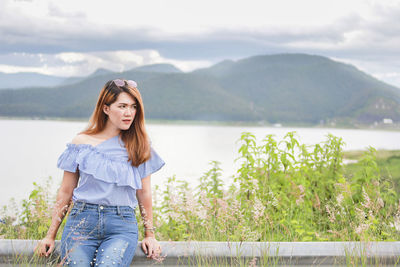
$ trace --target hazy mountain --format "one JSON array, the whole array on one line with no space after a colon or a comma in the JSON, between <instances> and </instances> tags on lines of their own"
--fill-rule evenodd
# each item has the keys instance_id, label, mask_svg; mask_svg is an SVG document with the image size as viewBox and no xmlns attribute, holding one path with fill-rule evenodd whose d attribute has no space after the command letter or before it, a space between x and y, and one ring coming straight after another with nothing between
<instances>
[{"instance_id":1,"label":"hazy mountain","mask_svg":"<svg viewBox=\"0 0 400 267\"><path fill-rule=\"evenodd\" d=\"M107 69L101 68L98 69L90 75L88 76L93 77L103 75L113 73L113 71Z\"/></svg>"},{"instance_id":2,"label":"hazy mountain","mask_svg":"<svg viewBox=\"0 0 400 267\"><path fill-rule=\"evenodd\" d=\"M77 83L91 77L106 75L114 72L110 70L102 68L100 68L88 76L82 76L64 77L54 76L28 72L24 73L0 73L0 89L16 89L38 87L49 87L60 86ZM182 71L176 67L170 64L152 64L134 68L133 70L138 71L150 72L167 73L181 73Z\"/></svg>"},{"instance_id":3,"label":"hazy mountain","mask_svg":"<svg viewBox=\"0 0 400 267\"><path fill-rule=\"evenodd\" d=\"M136 71L155 72L164 73L181 73L182 71L173 65L171 64L151 64L153 65L148 65L137 67L131 70Z\"/></svg>"},{"instance_id":4,"label":"hazy mountain","mask_svg":"<svg viewBox=\"0 0 400 267\"><path fill-rule=\"evenodd\" d=\"M107 69L101 68L100 68L88 76L79 76L66 78L62 83L61 85L63 85L74 84L84 80L88 78L89 77L94 77L103 75L113 73L113 71Z\"/></svg>"},{"instance_id":5,"label":"hazy mountain","mask_svg":"<svg viewBox=\"0 0 400 267\"><path fill-rule=\"evenodd\" d=\"M122 73L105 73L99 76L89 77L75 84L50 89L46 88L11 90L1 90L0 95L0 115L21 116L88 117L93 109L100 89L107 80L122 77L137 81L144 100L147 118L160 119L240 121L292 122L320 123L320 121L346 121L352 123L372 123L389 117L394 121L400 121L400 94L398 89L374 78L350 65L334 61L324 57L299 54L283 54L281 55L257 56L237 61L224 61L208 68L186 73L157 72L152 68L148 71L138 68Z\"/></svg>"},{"instance_id":6,"label":"hazy mountain","mask_svg":"<svg viewBox=\"0 0 400 267\"><path fill-rule=\"evenodd\" d=\"M365 121L379 121L384 117L399 118L400 112L399 105L400 91L396 88L380 81L360 71L353 66L334 61L324 57L301 54L282 54L284 55L256 56L233 62L223 62L207 69L198 70L197 72L216 77L222 87L254 104L264 119L271 122L284 121L306 121L316 123L320 121L335 117L345 118L350 117Z\"/></svg>"},{"instance_id":7,"label":"hazy mountain","mask_svg":"<svg viewBox=\"0 0 400 267\"><path fill-rule=\"evenodd\" d=\"M47 75L36 73L27 72L15 73L4 73L0 72L0 89L6 89L4 88L13 89L17 89L27 87L51 87L60 85L65 79L65 77L60 77Z\"/></svg>"},{"instance_id":8,"label":"hazy mountain","mask_svg":"<svg viewBox=\"0 0 400 267\"><path fill-rule=\"evenodd\" d=\"M231 68L235 65L235 62L232 60L224 60L210 67L193 71L195 73L200 73L215 76L219 77L223 76L229 72Z\"/></svg>"}]
</instances>

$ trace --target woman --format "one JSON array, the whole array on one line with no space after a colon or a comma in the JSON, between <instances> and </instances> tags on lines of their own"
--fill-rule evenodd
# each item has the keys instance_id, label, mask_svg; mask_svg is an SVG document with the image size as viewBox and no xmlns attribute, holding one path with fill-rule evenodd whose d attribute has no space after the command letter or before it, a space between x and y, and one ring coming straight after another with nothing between
<instances>
[{"instance_id":1,"label":"woman","mask_svg":"<svg viewBox=\"0 0 400 267\"><path fill-rule=\"evenodd\" d=\"M72 198L73 205L68 217L61 240L61 261L63 265L86 266L112 265L117 266L129 266L135 253L138 241L138 229L134 210L138 204L144 222L145 236L142 242L142 248L149 258L156 256L161 252L161 248L155 238L152 216L152 199L150 179L150 174L158 170L164 165L163 161L150 146L144 123L144 110L141 96L134 81L129 80L116 79L107 82L101 92L87 129L75 137L59 158L57 166L65 171L61 186L58 192L56 204L53 212L51 225L45 238L40 242L36 248L40 255L47 257L54 249L54 241L60 224L67 211Z\"/></svg>"}]
</instances>

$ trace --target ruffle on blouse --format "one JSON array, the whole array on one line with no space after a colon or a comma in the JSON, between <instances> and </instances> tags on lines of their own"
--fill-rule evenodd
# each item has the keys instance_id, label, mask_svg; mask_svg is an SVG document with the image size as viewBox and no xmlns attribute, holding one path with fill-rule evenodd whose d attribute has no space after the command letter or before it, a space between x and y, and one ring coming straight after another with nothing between
<instances>
[{"instance_id":1,"label":"ruffle on blouse","mask_svg":"<svg viewBox=\"0 0 400 267\"><path fill-rule=\"evenodd\" d=\"M131 163L127 161L128 157L120 157L107 154L104 152L91 145L85 144L67 144L67 148L61 155L58 160L57 165L58 168L71 172L76 172L77 168L82 172L92 175L96 179L100 180L107 183L113 183L119 186L128 186L134 189L142 189L142 184L141 179L158 170L165 164L164 162L152 148L151 153L151 158L147 161L137 167L131 165Z\"/></svg>"}]
</instances>

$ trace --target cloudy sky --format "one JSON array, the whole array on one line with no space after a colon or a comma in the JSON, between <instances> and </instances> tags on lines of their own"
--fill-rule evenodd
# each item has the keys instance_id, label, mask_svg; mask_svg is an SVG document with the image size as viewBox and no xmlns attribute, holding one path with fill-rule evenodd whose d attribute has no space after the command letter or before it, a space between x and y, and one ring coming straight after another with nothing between
<instances>
[{"instance_id":1,"label":"cloudy sky","mask_svg":"<svg viewBox=\"0 0 400 267\"><path fill-rule=\"evenodd\" d=\"M0 0L0 72L36 72L60 76L76 76L87 75L101 67L120 72L141 65L160 63L171 63L184 71L190 71L197 68L206 67L225 59L239 59L255 55L285 53L302 53L322 55L332 59L352 64L364 71L391 84L400 87L400 1L316 0L248 0L244 1L230 0L148 0L144 1L128 0Z\"/></svg>"}]
</instances>

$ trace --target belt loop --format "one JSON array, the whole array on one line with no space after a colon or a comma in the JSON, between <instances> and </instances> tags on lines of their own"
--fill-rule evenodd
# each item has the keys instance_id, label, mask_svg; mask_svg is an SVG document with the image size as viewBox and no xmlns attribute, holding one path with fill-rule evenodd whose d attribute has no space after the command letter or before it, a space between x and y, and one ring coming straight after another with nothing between
<instances>
[{"instance_id":1,"label":"belt loop","mask_svg":"<svg viewBox=\"0 0 400 267\"><path fill-rule=\"evenodd\" d=\"M81 203L80 207L81 205L80 210L81 213L84 209L86 203L84 202L79 202Z\"/></svg>"},{"instance_id":2,"label":"belt loop","mask_svg":"<svg viewBox=\"0 0 400 267\"><path fill-rule=\"evenodd\" d=\"M117 215L120 215L121 214L120 210L120 206L117 206Z\"/></svg>"}]
</instances>

